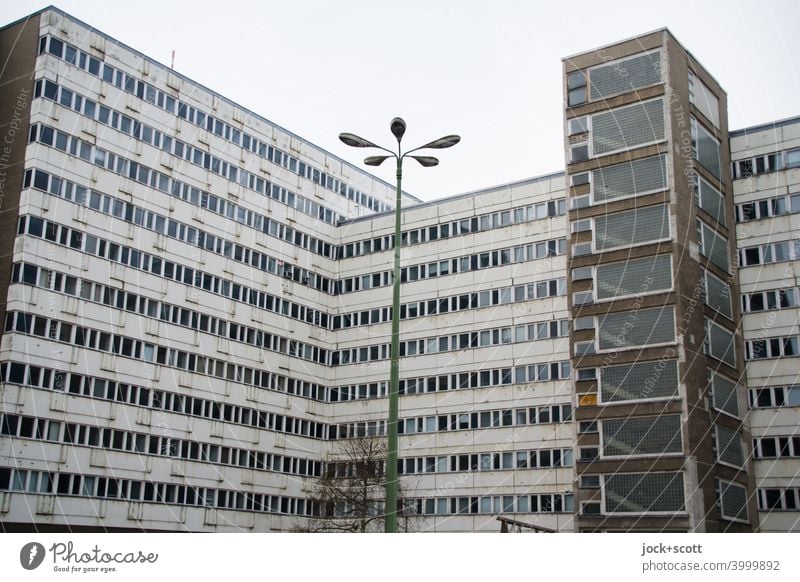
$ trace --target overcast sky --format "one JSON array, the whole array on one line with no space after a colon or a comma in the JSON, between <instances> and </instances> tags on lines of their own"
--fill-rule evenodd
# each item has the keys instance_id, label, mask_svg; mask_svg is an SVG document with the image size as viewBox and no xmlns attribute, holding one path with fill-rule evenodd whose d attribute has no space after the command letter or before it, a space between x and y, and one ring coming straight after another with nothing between
<instances>
[{"instance_id":1,"label":"overcast sky","mask_svg":"<svg viewBox=\"0 0 800 582\"><path fill-rule=\"evenodd\" d=\"M169 64L173 49L178 71L323 148L362 167L363 150L352 150L339 142L336 135L345 130L389 146L389 120L398 114L409 123L405 141L410 148L450 132L462 135L462 144L440 153L441 166L425 169L407 166L403 189L426 200L563 170L561 58L665 26L710 71L728 93L731 130L800 114L800 4L797 0L753 1L548 1L403 0L389 3L378 0L282 0L205 2L60 0L56 6L162 63ZM0 0L3 24L12 21L49 4L24 0ZM374 170L382 179L394 181L393 167Z\"/></svg>"}]
</instances>

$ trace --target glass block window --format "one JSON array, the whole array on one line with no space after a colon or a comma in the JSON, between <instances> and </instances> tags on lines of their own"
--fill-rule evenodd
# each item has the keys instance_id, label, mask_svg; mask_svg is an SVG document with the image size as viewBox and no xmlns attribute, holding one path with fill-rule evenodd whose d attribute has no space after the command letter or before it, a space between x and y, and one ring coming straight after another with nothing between
<instances>
[{"instance_id":1,"label":"glass block window","mask_svg":"<svg viewBox=\"0 0 800 582\"><path fill-rule=\"evenodd\" d=\"M670 219L668 205L656 205L600 216L594 218L594 242L596 250L603 250L670 239Z\"/></svg>"},{"instance_id":2,"label":"glass block window","mask_svg":"<svg viewBox=\"0 0 800 582\"><path fill-rule=\"evenodd\" d=\"M734 341L734 334L726 329L712 322L706 320L706 345L707 353L712 357L734 367L736 366L736 361Z\"/></svg>"},{"instance_id":3,"label":"glass block window","mask_svg":"<svg viewBox=\"0 0 800 582\"><path fill-rule=\"evenodd\" d=\"M747 495L746 488L741 485L723 481L719 481L719 499L722 519L741 521L747 523L749 522L747 511Z\"/></svg>"},{"instance_id":4,"label":"glass block window","mask_svg":"<svg viewBox=\"0 0 800 582\"><path fill-rule=\"evenodd\" d=\"M678 453L682 452L681 423L680 415L663 415L654 417L641 417L606 420L602 421L603 456L622 456Z\"/></svg>"},{"instance_id":5,"label":"glass block window","mask_svg":"<svg viewBox=\"0 0 800 582\"><path fill-rule=\"evenodd\" d=\"M643 362L605 367L600 370L600 389L603 402L616 402L633 400L677 397L679 393L678 369L676 360L658 360L660 361Z\"/></svg>"},{"instance_id":6,"label":"glass block window","mask_svg":"<svg viewBox=\"0 0 800 582\"><path fill-rule=\"evenodd\" d=\"M723 195L715 188L701 177L697 176L697 181L695 185L696 204L703 210L709 214L723 226L726 224L725 219L725 211Z\"/></svg>"},{"instance_id":7,"label":"glass block window","mask_svg":"<svg viewBox=\"0 0 800 582\"><path fill-rule=\"evenodd\" d=\"M604 475L604 490L605 512L612 513L678 512L684 511L684 489L683 476L681 472L668 472L664 473L643 473Z\"/></svg>"},{"instance_id":8,"label":"glass block window","mask_svg":"<svg viewBox=\"0 0 800 582\"><path fill-rule=\"evenodd\" d=\"M691 124L693 151L695 159L715 177L721 178L721 154L719 142L714 138L712 134L693 118L691 118Z\"/></svg>"},{"instance_id":9,"label":"glass block window","mask_svg":"<svg viewBox=\"0 0 800 582\"><path fill-rule=\"evenodd\" d=\"M742 444L739 432L720 425L715 425L716 441L717 461L724 462L739 467L743 466L744 458Z\"/></svg>"},{"instance_id":10,"label":"glass block window","mask_svg":"<svg viewBox=\"0 0 800 582\"><path fill-rule=\"evenodd\" d=\"M724 270L729 271L728 241L726 237L720 235L702 221L698 220L698 238L700 245L700 253L706 257L713 263Z\"/></svg>"},{"instance_id":11,"label":"glass block window","mask_svg":"<svg viewBox=\"0 0 800 582\"><path fill-rule=\"evenodd\" d=\"M715 276L708 271L705 271L705 296L704 294L705 303L728 318L732 320L732 312L730 288L728 284Z\"/></svg>"},{"instance_id":12,"label":"glass block window","mask_svg":"<svg viewBox=\"0 0 800 582\"><path fill-rule=\"evenodd\" d=\"M689 74L689 99L714 126L718 128L720 123L719 116L719 101L712 91L690 71Z\"/></svg>"},{"instance_id":13,"label":"glass block window","mask_svg":"<svg viewBox=\"0 0 800 582\"><path fill-rule=\"evenodd\" d=\"M663 155L638 159L593 170L592 174L594 202L601 202L666 189L667 185L666 168L666 156Z\"/></svg>"},{"instance_id":14,"label":"glass block window","mask_svg":"<svg viewBox=\"0 0 800 582\"><path fill-rule=\"evenodd\" d=\"M610 313L600 319L599 330L599 350L617 349L675 342L674 306L668 306L656 308L642 309L637 312L624 312Z\"/></svg>"},{"instance_id":15,"label":"glass block window","mask_svg":"<svg viewBox=\"0 0 800 582\"><path fill-rule=\"evenodd\" d=\"M605 299L623 296L636 295L670 289L672 285L672 272L670 255L656 255L639 259L634 259L622 262L605 264L598 266L596 272L596 289L597 299Z\"/></svg>"},{"instance_id":16,"label":"glass block window","mask_svg":"<svg viewBox=\"0 0 800 582\"><path fill-rule=\"evenodd\" d=\"M654 51L595 67L589 71L590 97L592 101L628 92L655 84L660 83L661 79L660 51Z\"/></svg>"},{"instance_id":17,"label":"glass block window","mask_svg":"<svg viewBox=\"0 0 800 582\"><path fill-rule=\"evenodd\" d=\"M642 145L663 141L664 137L664 117L663 98L639 103L592 115L591 128L592 145L594 156L603 155L611 152L638 147Z\"/></svg>"},{"instance_id":18,"label":"glass block window","mask_svg":"<svg viewBox=\"0 0 800 582\"><path fill-rule=\"evenodd\" d=\"M710 377L713 405L715 409L725 412L739 418L739 410L737 394L737 386L735 382L715 372L711 372Z\"/></svg>"}]
</instances>

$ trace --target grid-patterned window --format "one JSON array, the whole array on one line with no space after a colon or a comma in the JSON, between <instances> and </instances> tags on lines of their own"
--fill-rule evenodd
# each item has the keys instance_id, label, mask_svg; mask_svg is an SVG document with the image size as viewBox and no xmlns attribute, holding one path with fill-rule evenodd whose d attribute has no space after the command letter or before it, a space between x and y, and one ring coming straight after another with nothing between
<instances>
[{"instance_id":1,"label":"grid-patterned window","mask_svg":"<svg viewBox=\"0 0 800 582\"><path fill-rule=\"evenodd\" d=\"M603 250L665 240L670 238L670 222L669 209L667 205L656 205L600 216L594 218L594 242L596 250Z\"/></svg>"},{"instance_id":2,"label":"grid-patterned window","mask_svg":"<svg viewBox=\"0 0 800 582\"><path fill-rule=\"evenodd\" d=\"M697 176L697 181L695 185L696 193L696 203L699 207L710 215L723 226L726 224L725 217L725 213L724 198L720 191L715 188L701 177Z\"/></svg>"},{"instance_id":3,"label":"grid-patterned window","mask_svg":"<svg viewBox=\"0 0 800 582\"><path fill-rule=\"evenodd\" d=\"M601 369L600 376L601 397L603 402L615 402L633 400L677 397L679 392L677 360L658 360L660 361L642 362L605 367Z\"/></svg>"},{"instance_id":4,"label":"grid-patterned window","mask_svg":"<svg viewBox=\"0 0 800 582\"><path fill-rule=\"evenodd\" d=\"M691 122L694 155L696 160L713 175L717 178L721 178L721 155L720 144L712 134L692 117Z\"/></svg>"},{"instance_id":5,"label":"grid-patterned window","mask_svg":"<svg viewBox=\"0 0 800 582\"><path fill-rule=\"evenodd\" d=\"M670 289L672 285L672 272L670 255L657 255L638 259L634 259L616 263L604 264L597 267L596 276L596 293L597 299L607 299L615 297L641 294Z\"/></svg>"},{"instance_id":6,"label":"grid-patterned window","mask_svg":"<svg viewBox=\"0 0 800 582\"><path fill-rule=\"evenodd\" d=\"M690 71L689 74L689 99L715 127L719 128L719 103L718 99L709 88Z\"/></svg>"},{"instance_id":7,"label":"grid-patterned window","mask_svg":"<svg viewBox=\"0 0 800 582\"><path fill-rule=\"evenodd\" d=\"M728 318L732 320L732 311L730 291L729 285L712 274L708 271L705 271L705 303Z\"/></svg>"},{"instance_id":8,"label":"grid-patterned window","mask_svg":"<svg viewBox=\"0 0 800 582\"><path fill-rule=\"evenodd\" d=\"M725 271L729 271L729 258L728 239L718 234L711 228L703 222L698 219L698 239L700 243L700 252L712 262Z\"/></svg>"},{"instance_id":9,"label":"grid-patterned window","mask_svg":"<svg viewBox=\"0 0 800 582\"><path fill-rule=\"evenodd\" d=\"M654 51L599 66L589 71L590 97L592 101L632 91L661 82L660 51Z\"/></svg>"},{"instance_id":10,"label":"grid-patterned window","mask_svg":"<svg viewBox=\"0 0 800 582\"><path fill-rule=\"evenodd\" d=\"M674 342L675 338L675 331L674 310L673 306L666 306L657 308L639 310L638 312L628 311L608 314L600 320L599 329L599 350L619 349L631 347Z\"/></svg>"},{"instance_id":11,"label":"grid-patterned window","mask_svg":"<svg viewBox=\"0 0 800 582\"><path fill-rule=\"evenodd\" d=\"M744 486L720 480L718 483L719 487L719 498L721 514L722 519L732 520L736 521L749 522L747 512L747 492Z\"/></svg>"},{"instance_id":12,"label":"grid-patterned window","mask_svg":"<svg viewBox=\"0 0 800 582\"><path fill-rule=\"evenodd\" d=\"M736 366L736 361L734 339L734 334L726 329L710 321L706 320L706 345L707 353L712 357L734 367Z\"/></svg>"},{"instance_id":13,"label":"grid-patterned window","mask_svg":"<svg viewBox=\"0 0 800 582\"><path fill-rule=\"evenodd\" d=\"M683 476L681 472L651 473L620 474L604 475L604 489L605 513L684 512L684 491Z\"/></svg>"},{"instance_id":14,"label":"grid-patterned window","mask_svg":"<svg viewBox=\"0 0 800 582\"><path fill-rule=\"evenodd\" d=\"M737 394L737 386L735 382L715 372L710 372L710 378L713 400L713 405L715 409L726 412L736 417L739 417L739 410Z\"/></svg>"},{"instance_id":15,"label":"grid-patterned window","mask_svg":"<svg viewBox=\"0 0 800 582\"><path fill-rule=\"evenodd\" d=\"M666 156L662 155L629 161L593 170L592 175L594 202L603 202L616 199L665 189L667 187Z\"/></svg>"},{"instance_id":16,"label":"grid-patterned window","mask_svg":"<svg viewBox=\"0 0 800 582\"><path fill-rule=\"evenodd\" d=\"M739 432L730 429L721 425L715 425L717 460L726 463L739 467L743 466L744 458L742 444Z\"/></svg>"},{"instance_id":17,"label":"grid-patterned window","mask_svg":"<svg viewBox=\"0 0 800 582\"><path fill-rule=\"evenodd\" d=\"M594 155L602 155L616 151L633 148L647 144L663 141L664 137L664 115L663 100L660 98L619 108L609 111L593 115L591 123L592 146Z\"/></svg>"},{"instance_id":18,"label":"grid-patterned window","mask_svg":"<svg viewBox=\"0 0 800 582\"><path fill-rule=\"evenodd\" d=\"M678 453L682 452L681 424L680 415L664 415L655 417L631 417L623 419L602 420L603 448L603 456L611 456L648 455Z\"/></svg>"}]
</instances>

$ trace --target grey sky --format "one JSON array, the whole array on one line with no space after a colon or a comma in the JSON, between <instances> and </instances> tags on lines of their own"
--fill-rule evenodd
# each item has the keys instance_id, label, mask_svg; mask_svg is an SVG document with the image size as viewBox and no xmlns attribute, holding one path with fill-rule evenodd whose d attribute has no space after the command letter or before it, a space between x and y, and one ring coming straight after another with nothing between
<instances>
[{"instance_id":1,"label":"grey sky","mask_svg":"<svg viewBox=\"0 0 800 582\"><path fill-rule=\"evenodd\" d=\"M364 152L345 147L335 136L347 130L389 146L389 120L399 114L408 122L407 145L414 146L448 133L462 134L462 144L441 153L441 166L428 169L406 166L404 189L426 200L561 170L563 165L562 132L561 57L666 26L718 80L729 95L730 128L734 129L800 114L800 33L800 2L789 0L743 2L725 1L549 2L405 0L391 3L374 0L175 2L166 0L131 2L61 0L55 5L151 57L169 65L171 50L176 50L176 70L360 167ZM48 2L0 0L4 24L46 6ZM388 163L374 173L391 182L394 172Z\"/></svg>"}]
</instances>

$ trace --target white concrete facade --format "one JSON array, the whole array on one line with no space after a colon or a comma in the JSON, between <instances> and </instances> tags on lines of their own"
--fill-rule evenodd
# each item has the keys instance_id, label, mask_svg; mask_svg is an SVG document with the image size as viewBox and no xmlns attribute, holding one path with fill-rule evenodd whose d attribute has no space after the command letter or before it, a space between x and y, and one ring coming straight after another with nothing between
<instances>
[{"instance_id":1,"label":"white concrete facade","mask_svg":"<svg viewBox=\"0 0 800 582\"><path fill-rule=\"evenodd\" d=\"M390 282L393 188L56 10L41 13L25 177L0 359L3 363L2 521L6 523L98 528L199 531L286 531L302 525L311 510L312 481L336 444L333 435L381 432L387 406ZM499 531L498 513L557 530L572 530L572 432L564 275L565 267L564 175L556 174L424 205L406 196L403 301L409 311L402 327L403 346L400 450L403 477L420 517L412 527L428 531ZM381 251L363 253L366 239L381 239ZM354 242L352 258L335 258Z\"/></svg>"},{"instance_id":2,"label":"white concrete facade","mask_svg":"<svg viewBox=\"0 0 800 582\"><path fill-rule=\"evenodd\" d=\"M800 117L731 132L731 152L735 173L734 192L737 209L737 236L740 253L740 281L742 298L743 328L747 360L747 380L760 527L763 532L799 531L800 521L800 363L797 345L800 340L800 272L796 264L800 256Z\"/></svg>"}]
</instances>

